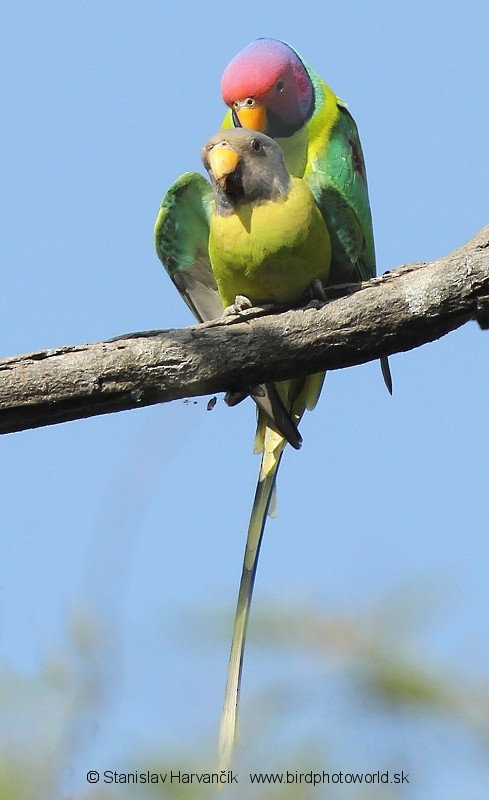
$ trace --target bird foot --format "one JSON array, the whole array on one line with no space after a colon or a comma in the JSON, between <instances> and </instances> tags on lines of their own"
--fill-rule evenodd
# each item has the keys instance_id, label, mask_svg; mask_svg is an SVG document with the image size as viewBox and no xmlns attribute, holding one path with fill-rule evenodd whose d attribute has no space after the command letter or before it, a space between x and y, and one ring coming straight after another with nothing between
<instances>
[{"instance_id":1,"label":"bird foot","mask_svg":"<svg viewBox=\"0 0 489 800\"><path fill-rule=\"evenodd\" d=\"M326 302L328 298L325 292L323 284L320 279L314 279L311 283L309 288L311 299L316 299L321 301Z\"/></svg>"},{"instance_id":2,"label":"bird foot","mask_svg":"<svg viewBox=\"0 0 489 800\"><path fill-rule=\"evenodd\" d=\"M314 279L311 283L308 289L308 292L310 299L308 303L304 308L312 308L319 309L322 305L328 299L326 294L322 283L320 279Z\"/></svg>"},{"instance_id":3,"label":"bird foot","mask_svg":"<svg viewBox=\"0 0 489 800\"><path fill-rule=\"evenodd\" d=\"M234 303L224 309L223 315L228 316L238 314L245 310L253 307L252 302L246 297L242 295L236 295Z\"/></svg>"}]
</instances>

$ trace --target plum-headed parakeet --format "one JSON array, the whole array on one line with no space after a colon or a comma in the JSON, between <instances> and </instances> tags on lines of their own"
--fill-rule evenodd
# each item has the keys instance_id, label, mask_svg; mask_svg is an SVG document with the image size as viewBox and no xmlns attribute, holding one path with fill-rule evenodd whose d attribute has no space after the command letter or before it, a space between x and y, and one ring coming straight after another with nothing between
<instances>
[{"instance_id":1,"label":"plum-headed parakeet","mask_svg":"<svg viewBox=\"0 0 489 800\"><path fill-rule=\"evenodd\" d=\"M223 129L234 125L265 132L279 143L284 152L287 166L291 174L307 179L331 236L332 255L329 284L371 279L376 273L373 232L364 159L356 124L346 106L289 45L276 39L261 38L248 45L229 64L222 75L221 90L223 100L230 108L224 120ZM381 359L382 372L388 389L392 393L392 384L387 357Z\"/></svg>"},{"instance_id":2,"label":"plum-headed parakeet","mask_svg":"<svg viewBox=\"0 0 489 800\"><path fill-rule=\"evenodd\" d=\"M202 151L203 161L211 179L211 185L198 173L186 173L167 191L155 227L156 250L172 279L198 318L207 319L220 315L225 307L234 305L236 300L254 305L266 303L295 304L305 296L310 286L328 282L331 257L330 234L307 181L289 174L281 148L267 135L240 128L223 131L211 138ZM240 682L247 625L262 535L273 495L277 470L288 438L283 429L271 419L270 411L259 407L255 451L263 454L250 521L235 619L220 737L221 764L228 765L236 734ZM313 408L321 390L323 374L315 374L304 378L289 380L273 385L284 411L295 427L306 408Z\"/></svg>"}]
</instances>

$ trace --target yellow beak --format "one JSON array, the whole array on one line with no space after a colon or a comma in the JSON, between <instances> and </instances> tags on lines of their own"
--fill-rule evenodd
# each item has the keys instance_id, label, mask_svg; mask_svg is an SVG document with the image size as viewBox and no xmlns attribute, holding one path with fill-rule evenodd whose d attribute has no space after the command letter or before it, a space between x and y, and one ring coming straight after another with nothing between
<instances>
[{"instance_id":1,"label":"yellow beak","mask_svg":"<svg viewBox=\"0 0 489 800\"><path fill-rule=\"evenodd\" d=\"M235 109L235 112L242 126L242 127L261 132L265 131L266 121L266 107L255 102L253 106L242 105Z\"/></svg>"},{"instance_id":2,"label":"yellow beak","mask_svg":"<svg viewBox=\"0 0 489 800\"><path fill-rule=\"evenodd\" d=\"M224 182L227 177L235 171L240 161L240 157L238 153L227 145L223 143L213 147L209 154L209 163L215 179L220 183Z\"/></svg>"}]
</instances>

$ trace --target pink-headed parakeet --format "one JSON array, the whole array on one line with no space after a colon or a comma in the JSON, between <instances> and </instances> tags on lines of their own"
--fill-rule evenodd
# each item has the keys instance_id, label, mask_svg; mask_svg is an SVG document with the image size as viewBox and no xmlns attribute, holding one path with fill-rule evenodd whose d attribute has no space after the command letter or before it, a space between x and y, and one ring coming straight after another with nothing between
<instances>
[{"instance_id":1,"label":"pink-headed parakeet","mask_svg":"<svg viewBox=\"0 0 489 800\"><path fill-rule=\"evenodd\" d=\"M224 71L221 82L221 92L224 102L230 107L223 123L223 129L233 125L262 131L276 140L284 151L287 167L292 175L306 178L330 232L332 252L329 284L371 279L376 272L372 223L364 158L356 124L343 101L339 99L325 82L313 71L292 47L282 41L262 37L246 47L235 56ZM392 393L392 383L388 361L385 356L380 362L387 389Z\"/></svg>"}]
</instances>

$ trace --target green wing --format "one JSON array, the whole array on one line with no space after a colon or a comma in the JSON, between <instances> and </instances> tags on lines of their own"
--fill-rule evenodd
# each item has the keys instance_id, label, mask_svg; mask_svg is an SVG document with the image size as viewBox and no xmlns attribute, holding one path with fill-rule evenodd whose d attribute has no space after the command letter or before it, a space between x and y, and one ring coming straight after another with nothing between
<instances>
[{"instance_id":1,"label":"green wing","mask_svg":"<svg viewBox=\"0 0 489 800\"><path fill-rule=\"evenodd\" d=\"M331 237L332 255L329 285L359 280L368 280L376 275L376 265L372 222L364 158L356 124L343 102L336 97L337 115L326 140L321 143L312 139L309 144L309 152L319 154L311 158L306 168L305 177L309 184L323 215ZM392 395L392 380L387 357L382 357L380 361L383 377L388 390ZM310 71L318 97L331 90ZM311 125L311 135L314 129Z\"/></svg>"},{"instance_id":2,"label":"green wing","mask_svg":"<svg viewBox=\"0 0 489 800\"><path fill-rule=\"evenodd\" d=\"M156 251L172 281L195 316L200 322L220 317L223 311L223 307L212 270L208 252L209 222L212 208L213 194L212 188L202 175L195 173L185 173L170 187L163 200L156 222L154 231Z\"/></svg>"},{"instance_id":3,"label":"green wing","mask_svg":"<svg viewBox=\"0 0 489 800\"><path fill-rule=\"evenodd\" d=\"M319 154L311 160L306 171L306 177L325 219L332 240L332 266L330 284L351 280L367 280L375 275L375 256L372 224L364 159L356 124L345 105L337 98L338 113L327 140L321 148L310 147L310 151L315 151ZM316 78L315 84L323 83Z\"/></svg>"}]
</instances>

